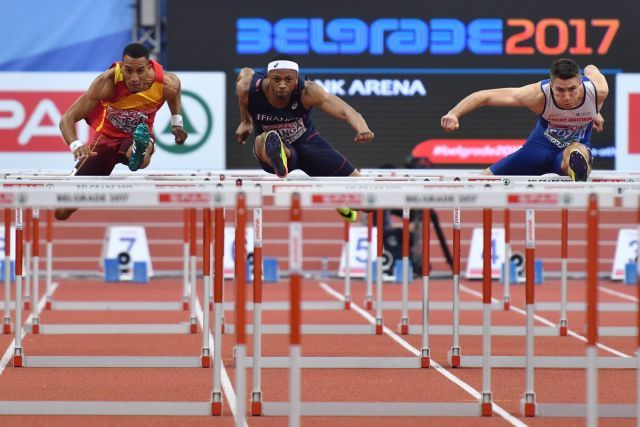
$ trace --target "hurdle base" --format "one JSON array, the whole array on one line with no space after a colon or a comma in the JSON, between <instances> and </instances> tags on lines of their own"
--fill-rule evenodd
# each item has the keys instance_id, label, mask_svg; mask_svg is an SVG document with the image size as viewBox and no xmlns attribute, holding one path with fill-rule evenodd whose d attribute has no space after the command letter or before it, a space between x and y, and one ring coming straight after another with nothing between
<instances>
[{"instance_id":1,"label":"hurdle base","mask_svg":"<svg viewBox=\"0 0 640 427\"><path fill-rule=\"evenodd\" d=\"M564 320L560 320L559 333L560 336L567 336L568 332L568 322L565 318Z\"/></svg>"},{"instance_id":2,"label":"hurdle base","mask_svg":"<svg viewBox=\"0 0 640 427\"><path fill-rule=\"evenodd\" d=\"M23 355L22 348L20 348L16 347L14 351L13 363L13 367L23 367Z\"/></svg>"},{"instance_id":3,"label":"hurdle base","mask_svg":"<svg viewBox=\"0 0 640 427\"><path fill-rule=\"evenodd\" d=\"M48 298L45 304L45 310L49 311L52 310L53 304L53 302L49 299Z\"/></svg>"},{"instance_id":4,"label":"hurdle base","mask_svg":"<svg viewBox=\"0 0 640 427\"><path fill-rule=\"evenodd\" d=\"M212 392L211 409L211 415L214 416L221 416L222 414L222 397L221 392L217 391L219 392Z\"/></svg>"},{"instance_id":5,"label":"hurdle base","mask_svg":"<svg viewBox=\"0 0 640 427\"><path fill-rule=\"evenodd\" d=\"M261 392L252 392L250 404L250 412L251 416L262 416L262 403Z\"/></svg>"},{"instance_id":6,"label":"hurdle base","mask_svg":"<svg viewBox=\"0 0 640 427\"><path fill-rule=\"evenodd\" d=\"M421 353L420 364L421 368L430 368L430 349L428 348L422 348Z\"/></svg>"},{"instance_id":7,"label":"hurdle base","mask_svg":"<svg viewBox=\"0 0 640 427\"><path fill-rule=\"evenodd\" d=\"M351 303L350 296L346 298L345 297L344 304L344 309L346 310L350 310L351 306Z\"/></svg>"},{"instance_id":8,"label":"hurdle base","mask_svg":"<svg viewBox=\"0 0 640 427\"><path fill-rule=\"evenodd\" d=\"M531 392L527 392L520 401L519 405L520 411L525 417L534 417L537 415L536 404L536 400L535 393Z\"/></svg>"},{"instance_id":9,"label":"hurdle base","mask_svg":"<svg viewBox=\"0 0 640 427\"><path fill-rule=\"evenodd\" d=\"M212 359L209 348L202 348L201 357L201 367L204 368L210 368L212 365Z\"/></svg>"},{"instance_id":10,"label":"hurdle base","mask_svg":"<svg viewBox=\"0 0 640 427\"><path fill-rule=\"evenodd\" d=\"M492 416L492 393L490 392L484 392L482 393L481 402L481 416L485 417L489 417Z\"/></svg>"},{"instance_id":11,"label":"hurdle base","mask_svg":"<svg viewBox=\"0 0 640 427\"><path fill-rule=\"evenodd\" d=\"M373 308L373 303L372 298L371 296L367 296L364 303L365 309L370 310Z\"/></svg>"},{"instance_id":12,"label":"hurdle base","mask_svg":"<svg viewBox=\"0 0 640 427\"><path fill-rule=\"evenodd\" d=\"M447 354L448 360L451 368L459 368L461 365L461 351L459 347L452 347L450 351Z\"/></svg>"},{"instance_id":13,"label":"hurdle base","mask_svg":"<svg viewBox=\"0 0 640 427\"><path fill-rule=\"evenodd\" d=\"M38 318L34 318L31 327L31 333L35 335L40 334L40 329L39 320Z\"/></svg>"},{"instance_id":14,"label":"hurdle base","mask_svg":"<svg viewBox=\"0 0 640 427\"><path fill-rule=\"evenodd\" d=\"M382 318L376 318L375 323L375 334L378 335L382 335L383 331L383 322Z\"/></svg>"},{"instance_id":15,"label":"hurdle base","mask_svg":"<svg viewBox=\"0 0 640 427\"><path fill-rule=\"evenodd\" d=\"M30 310L31 308L31 304L29 299L25 299L23 303L23 309L26 310ZM29 297L24 297L27 298L31 298Z\"/></svg>"},{"instance_id":16,"label":"hurdle base","mask_svg":"<svg viewBox=\"0 0 640 427\"><path fill-rule=\"evenodd\" d=\"M3 333L6 334L11 334L11 319L5 317L3 323Z\"/></svg>"},{"instance_id":17,"label":"hurdle base","mask_svg":"<svg viewBox=\"0 0 640 427\"><path fill-rule=\"evenodd\" d=\"M506 296L503 299L503 307L504 311L509 311L510 309L510 297Z\"/></svg>"},{"instance_id":18,"label":"hurdle base","mask_svg":"<svg viewBox=\"0 0 640 427\"><path fill-rule=\"evenodd\" d=\"M193 334L197 333L198 329L198 326L195 318L190 318L190 322L189 320L190 326L190 333Z\"/></svg>"},{"instance_id":19,"label":"hurdle base","mask_svg":"<svg viewBox=\"0 0 640 427\"><path fill-rule=\"evenodd\" d=\"M401 320L401 322L399 325L399 330L401 335L408 335L409 333L409 319L405 317L404 316Z\"/></svg>"},{"instance_id":20,"label":"hurdle base","mask_svg":"<svg viewBox=\"0 0 640 427\"><path fill-rule=\"evenodd\" d=\"M183 311L188 311L190 306L188 297L183 297L182 306Z\"/></svg>"}]
</instances>

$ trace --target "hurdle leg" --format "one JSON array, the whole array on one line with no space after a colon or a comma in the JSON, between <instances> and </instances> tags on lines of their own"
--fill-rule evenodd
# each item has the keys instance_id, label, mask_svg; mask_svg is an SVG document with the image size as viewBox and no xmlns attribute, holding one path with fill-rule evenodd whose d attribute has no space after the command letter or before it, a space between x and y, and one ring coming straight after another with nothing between
<instances>
[{"instance_id":1,"label":"hurdle leg","mask_svg":"<svg viewBox=\"0 0 640 427\"><path fill-rule=\"evenodd\" d=\"M202 305L203 313L203 329L202 338L201 365L204 369L211 367L211 351L209 343L209 316L210 308L208 302L210 298L211 267L210 263L211 253L211 233L210 229L211 221L211 209L206 207L203 211L203 301Z\"/></svg>"},{"instance_id":2,"label":"hurdle leg","mask_svg":"<svg viewBox=\"0 0 640 427\"><path fill-rule=\"evenodd\" d=\"M402 250L402 308L400 327L400 333L405 335L409 333L408 301L409 266L409 220L410 210L407 208L403 208L403 228L402 232L403 237Z\"/></svg>"},{"instance_id":3,"label":"hurdle leg","mask_svg":"<svg viewBox=\"0 0 640 427\"><path fill-rule=\"evenodd\" d=\"M23 271L24 276L23 277L24 290L23 301L23 308L26 310L30 310L32 305L31 290L30 288L32 271L31 270L32 257L31 256L31 248L32 248L30 240L26 240L24 246L24 253L25 263Z\"/></svg>"},{"instance_id":4,"label":"hurdle leg","mask_svg":"<svg viewBox=\"0 0 640 427\"><path fill-rule=\"evenodd\" d=\"M24 234L25 238L24 249L24 262L25 262L23 270L24 275L23 278L24 291L23 302L23 306L24 310L31 310L31 290L30 286L31 282L31 261L32 248L31 243L32 239L31 232L32 209L24 209Z\"/></svg>"},{"instance_id":5,"label":"hurdle leg","mask_svg":"<svg viewBox=\"0 0 640 427\"><path fill-rule=\"evenodd\" d=\"M511 260L510 262L511 255L510 232L510 210L505 208L504 213L505 244L504 266L503 289L503 307L505 311L510 310L510 278Z\"/></svg>"},{"instance_id":6,"label":"hurdle leg","mask_svg":"<svg viewBox=\"0 0 640 427\"><path fill-rule=\"evenodd\" d=\"M244 193L237 193L236 213L235 248L235 292L236 296L235 313L235 324L236 328L235 333L236 337L235 356L236 391L237 395L236 408L236 426L244 426L245 422L246 402L246 309L246 253L245 240L246 218L245 197Z\"/></svg>"},{"instance_id":7,"label":"hurdle leg","mask_svg":"<svg viewBox=\"0 0 640 427\"><path fill-rule=\"evenodd\" d=\"M16 208L15 215L15 245L16 249L15 264L16 297L15 306L15 325L14 329L15 335L15 345L13 363L13 367L22 367L24 355L22 345L22 286L23 264L23 227L22 208Z\"/></svg>"},{"instance_id":8,"label":"hurdle leg","mask_svg":"<svg viewBox=\"0 0 640 427\"><path fill-rule=\"evenodd\" d=\"M53 302L52 289L52 261L53 245L52 241L53 233L53 217L54 213L52 209L47 210L46 229L46 258L45 265L46 271L45 275L46 279L45 286L46 299L45 308L47 310L51 310Z\"/></svg>"},{"instance_id":9,"label":"hurdle leg","mask_svg":"<svg viewBox=\"0 0 640 427\"><path fill-rule=\"evenodd\" d=\"M491 306L492 290L491 286L492 274L491 263L492 217L492 213L491 209L484 208L483 211L483 369L483 389L481 399L481 412L482 416L492 416L491 372Z\"/></svg>"},{"instance_id":10,"label":"hurdle leg","mask_svg":"<svg viewBox=\"0 0 640 427\"><path fill-rule=\"evenodd\" d=\"M32 334L39 334L39 330L40 322L38 310L39 292L38 285L39 287L39 212L39 208L34 208L32 218L32 230L33 242L32 246L33 250L32 265L32 298L33 296L32 305Z\"/></svg>"},{"instance_id":11,"label":"hurdle leg","mask_svg":"<svg viewBox=\"0 0 640 427\"><path fill-rule=\"evenodd\" d=\"M562 209L561 242L561 304L559 328L560 336L567 336L568 331L567 308L567 272L568 244L568 209Z\"/></svg>"},{"instance_id":12,"label":"hurdle leg","mask_svg":"<svg viewBox=\"0 0 640 427\"><path fill-rule=\"evenodd\" d=\"M11 208L5 208L4 211L4 256L4 300L5 304L4 308L3 329L3 334L11 334L11 329L10 305L11 303L11 260L10 256L11 236Z\"/></svg>"},{"instance_id":13,"label":"hurdle leg","mask_svg":"<svg viewBox=\"0 0 640 427\"><path fill-rule=\"evenodd\" d=\"M223 268L224 246L224 215L223 208L215 208L214 214L215 218L215 223L214 270L214 306L213 313L214 341L213 364L213 386L211 403L212 405L212 415L217 416L222 416L222 405L223 401L222 396L221 382L222 370L221 352L222 346L222 321L223 317L222 294L222 290L224 278Z\"/></svg>"},{"instance_id":14,"label":"hurdle leg","mask_svg":"<svg viewBox=\"0 0 640 427\"><path fill-rule=\"evenodd\" d=\"M300 359L301 351L301 294L302 268L302 226L301 219L302 215L299 194L294 193L292 197L289 238L290 246L289 250L290 268L290 351L289 390L289 427L296 427L300 426L301 406L301 363Z\"/></svg>"},{"instance_id":15,"label":"hurdle leg","mask_svg":"<svg viewBox=\"0 0 640 427\"><path fill-rule=\"evenodd\" d=\"M189 228L190 230L189 222L190 218L189 209L184 209L183 226L183 297L182 295L183 309L185 311L189 309L189 297L190 287L189 283L190 277L189 273L190 269L190 261L189 256L190 252L189 247Z\"/></svg>"},{"instance_id":16,"label":"hurdle leg","mask_svg":"<svg viewBox=\"0 0 640 427\"><path fill-rule=\"evenodd\" d=\"M350 223L344 220L344 244L343 244L345 256L345 268L344 291L344 307L346 310L350 310L351 298L351 281L350 248Z\"/></svg>"},{"instance_id":17,"label":"hurdle leg","mask_svg":"<svg viewBox=\"0 0 640 427\"><path fill-rule=\"evenodd\" d=\"M422 218L423 222L422 239L423 243L422 262L423 287L422 304L422 337L421 360L421 368L430 368L429 328L429 285L430 263L430 209L424 209Z\"/></svg>"},{"instance_id":18,"label":"hurdle leg","mask_svg":"<svg viewBox=\"0 0 640 427\"><path fill-rule=\"evenodd\" d=\"M197 333L197 321L195 312L197 284L196 279L196 268L197 264L196 253L196 209L190 207L190 282L191 286L190 293L190 316L189 320L191 333Z\"/></svg>"},{"instance_id":19,"label":"hurdle leg","mask_svg":"<svg viewBox=\"0 0 640 427\"><path fill-rule=\"evenodd\" d=\"M536 414L536 398L534 390L534 322L535 284L534 280L535 260L535 211L531 209L527 209L525 226L526 240L526 301L526 347L525 370L525 390L523 398L521 401L521 411L525 417L534 417Z\"/></svg>"},{"instance_id":20,"label":"hurdle leg","mask_svg":"<svg viewBox=\"0 0 640 427\"><path fill-rule=\"evenodd\" d=\"M596 194L590 194L589 199L587 217L587 275L587 348L586 352L587 362L586 378L587 392L587 414L586 424L590 427L594 427L598 425L598 380L597 357L597 308L598 300L597 296L598 266L598 204Z\"/></svg>"},{"instance_id":21,"label":"hurdle leg","mask_svg":"<svg viewBox=\"0 0 640 427\"><path fill-rule=\"evenodd\" d=\"M263 260L262 247L262 208L255 208L253 221L254 225L254 261L253 268L254 270L253 279L253 352L252 389L250 401L250 413L253 417L262 415L261 369L261 339L262 335L261 331L262 317L262 264Z\"/></svg>"},{"instance_id":22,"label":"hurdle leg","mask_svg":"<svg viewBox=\"0 0 640 427\"><path fill-rule=\"evenodd\" d=\"M11 334L11 319L10 315L11 295L11 263L10 256L5 256L4 263L4 269L5 273L4 282L4 300L5 304L4 308L3 327L3 334ZM6 246L10 246L7 243Z\"/></svg>"},{"instance_id":23,"label":"hurdle leg","mask_svg":"<svg viewBox=\"0 0 640 427\"><path fill-rule=\"evenodd\" d=\"M459 286L460 264L460 227L461 221L459 208L454 208L453 213L453 309L452 332L452 345L451 350L447 353L451 368L456 368L460 367L461 351L459 339Z\"/></svg>"},{"instance_id":24,"label":"hurdle leg","mask_svg":"<svg viewBox=\"0 0 640 427\"><path fill-rule=\"evenodd\" d=\"M375 331L376 335L382 335L383 331L382 303L383 297L382 283L383 277L383 271L382 267L383 261L383 234L384 236L383 227L383 210L378 208L377 213L377 263L376 267L377 271L376 282L376 308Z\"/></svg>"},{"instance_id":25,"label":"hurdle leg","mask_svg":"<svg viewBox=\"0 0 640 427\"><path fill-rule=\"evenodd\" d=\"M372 287L372 266L373 258L372 254L373 250L372 243L373 216L373 212L368 212L367 215L367 254L366 277L366 293L364 305L365 305L365 309L369 310L373 308Z\"/></svg>"}]
</instances>

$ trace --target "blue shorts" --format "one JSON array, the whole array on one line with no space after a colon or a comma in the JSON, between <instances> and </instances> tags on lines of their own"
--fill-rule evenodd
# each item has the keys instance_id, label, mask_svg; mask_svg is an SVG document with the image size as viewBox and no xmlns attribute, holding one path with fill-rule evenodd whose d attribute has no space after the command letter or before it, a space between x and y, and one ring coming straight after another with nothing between
<instances>
[{"instance_id":1,"label":"blue shorts","mask_svg":"<svg viewBox=\"0 0 640 427\"><path fill-rule=\"evenodd\" d=\"M294 144L284 143L291 152L291 157L287 160L288 171L299 169L312 177L341 176L349 176L356 169L346 158L346 157L333 148L330 143L323 138L318 132L313 132L303 141L296 141ZM269 164L259 161L260 165L266 172L274 174L274 169Z\"/></svg>"},{"instance_id":2,"label":"blue shorts","mask_svg":"<svg viewBox=\"0 0 640 427\"><path fill-rule=\"evenodd\" d=\"M530 139L525 142L523 146L516 151L500 160L494 164L489 168L494 175L527 175L536 176L548 173L555 173L559 175L564 175L561 167L564 149L558 147L547 141L543 141Z\"/></svg>"}]
</instances>

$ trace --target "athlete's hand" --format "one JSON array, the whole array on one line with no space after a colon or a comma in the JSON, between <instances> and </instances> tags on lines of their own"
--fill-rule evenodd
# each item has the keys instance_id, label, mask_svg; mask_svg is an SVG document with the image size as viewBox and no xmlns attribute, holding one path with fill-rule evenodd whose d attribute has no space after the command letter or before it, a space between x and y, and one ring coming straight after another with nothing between
<instances>
[{"instance_id":1,"label":"athlete's hand","mask_svg":"<svg viewBox=\"0 0 640 427\"><path fill-rule=\"evenodd\" d=\"M253 123L241 122L238 127L235 134L237 139L238 144L244 145L249 135L253 133Z\"/></svg>"},{"instance_id":2,"label":"athlete's hand","mask_svg":"<svg viewBox=\"0 0 640 427\"><path fill-rule=\"evenodd\" d=\"M441 126L444 130L445 132L449 132L457 130L459 127L459 122L458 117L454 114L449 112L444 116L441 119Z\"/></svg>"},{"instance_id":3,"label":"athlete's hand","mask_svg":"<svg viewBox=\"0 0 640 427\"><path fill-rule=\"evenodd\" d=\"M172 129L172 134L174 135L176 144L181 145L185 142L188 136L188 135L182 126L173 126Z\"/></svg>"},{"instance_id":4,"label":"athlete's hand","mask_svg":"<svg viewBox=\"0 0 640 427\"><path fill-rule=\"evenodd\" d=\"M604 124L604 119L601 114L599 114L594 118L593 123L593 128L596 132L600 132L603 130Z\"/></svg>"},{"instance_id":5,"label":"athlete's hand","mask_svg":"<svg viewBox=\"0 0 640 427\"><path fill-rule=\"evenodd\" d=\"M92 152L89 146L88 145L84 145L77 148L77 149L73 151L74 159L75 160L82 160L97 156L97 152Z\"/></svg>"},{"instance_id":6,"label":"athlete's hand","mask_svg":"<svg viewBox=\"0 0 640 427\"><path fill-rule=\"evenodd\" d=\"M357 143L365 143L370 141L374 139L375 133L370 130L368 128L362 131L358 131L354 140Z\"/></svg>"}]
</instances>

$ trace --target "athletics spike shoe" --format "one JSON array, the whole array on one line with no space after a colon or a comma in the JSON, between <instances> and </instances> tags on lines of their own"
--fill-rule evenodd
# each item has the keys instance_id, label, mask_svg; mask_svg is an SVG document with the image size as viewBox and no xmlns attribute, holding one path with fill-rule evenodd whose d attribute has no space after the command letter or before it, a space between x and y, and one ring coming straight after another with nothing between
<instances>
[{"instance_id":1,"label":"athletics spike shoe","mask_svg":"<svg viewBox=\"0 0 640 427\"><path fill-rule=\"evenodd\" d=\"M588 163L583 155L579 149L575 149L570 152L569 163L569 168L568 172L570 177L573 181L577 181L582 182L587 181L588 175Z\"/></svg>"},{"instance_id":2,"label":"athletics spike shoe","mask_svg":"<svg viewBox=\"0 0 640 427\"><path fill-rule=\"evenodd\" d=\"M278 133L274 131L269 131L265 138L265 150L268 157L271 161L272 165L277 176L284 179L288 174L287 159L284 145Z\"/></svg>"},{"instance_id":3,"label":"athletics spike shoe","mask_svg":"<svg viewBox=\"0 0 640 427\"><path fill-rule=\"evenodd\" d=\"M357 219L357 211L352 209L348 207L339 207L335 209L344 219L346 221L352 223L356 221Z\"/></svg>"},{"instance_id":4,"label":"athletics spike shoe","mask_svg":"<svg viewBox=\"0 0 640 427\"><path fill-rule=\"evenodd\" d=\"M133 134L132 152L128 164L129 169L132 171L137 171L144 159L144 155L150 142L150 138L148 125L145 123L140 123L136 128Z\"/></svg>"}]
</instances>

